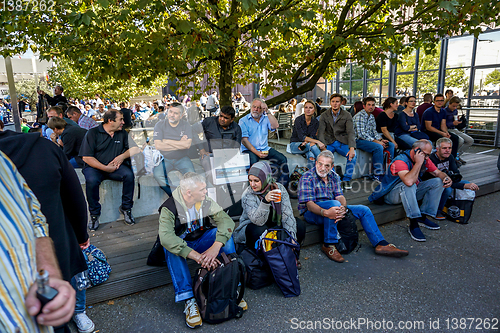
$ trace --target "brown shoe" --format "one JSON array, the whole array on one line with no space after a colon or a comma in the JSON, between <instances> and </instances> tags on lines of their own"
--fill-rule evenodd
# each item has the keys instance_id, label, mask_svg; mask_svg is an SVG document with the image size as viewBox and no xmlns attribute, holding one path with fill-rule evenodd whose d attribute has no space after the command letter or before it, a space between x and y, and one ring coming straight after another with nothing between
<instances>
[{"instance_id":1,"label":"brown shoe","mask_svg":"<svg viewBox=\"0 0 500 333\"><path fill-rule=\"evenodd\" d=\"M384 246L380 245L376 246L375 251L376 254L381 255L395 257L403 257L408 255L409 253L408 251L399 249L393 244L391 244Z\"/></svg>"},{"instance_id":2,"label":"brown shoe","mask_svg":"<svg viewBox=\"0 0 500 333\"><path fill-rule=\"evenodd\" d=\"M323 244L321 250L326 254L328 258L334 261L339 263L343 263L345 260L340 253L339 253L334 245L329 245L331 246L327 247Z\"/></svg>"}]
</instances>

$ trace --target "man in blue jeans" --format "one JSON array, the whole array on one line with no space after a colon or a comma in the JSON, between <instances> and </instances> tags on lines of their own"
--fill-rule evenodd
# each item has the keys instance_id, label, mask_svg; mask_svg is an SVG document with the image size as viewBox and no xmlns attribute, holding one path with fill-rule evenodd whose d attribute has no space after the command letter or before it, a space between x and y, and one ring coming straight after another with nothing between
<instances>
[{"instance_id":1,"label":"man in blue jeans","mask_svg":"<svg viewBox=\"0 0 500 333\"><path fill-rule=\"evenodd\" d=\"M185 112L184 107L181 103L173 102L167 112L167 118L157 123L154 128L154 140L155 148L161 152L164 158L162 162L153 169L153 174L162 189L170 196L173 194L169 184L168 174L173 168L184 174L188 172L195 172L194 167L188 155L188 151L191 146L193 137L191 125L185 120L181 118Z\"/></svg>"},{"instance_id":2,"label":"man in blue jeans","mask_svg":"<svg viewBox=\"0 0 500 333\"><path fill-rule=\"evenodd\" d=\"M252 101L250 113L239 120L239 124L242 133L241 152L249 154L250 160L250 166L263 159L270 161L273 169L273 176L287 188L289 181L289 172L287 158L281 153L269 146L268 141L268 131L275 131L279 126L277 119L269 112L267 112L267 106L262 99L257 98Z\"/></svg>"},{"instance_id":3,"label":"man in blue jeans","mask_svg":"<svg viewBox=\"0 0 500 333\"><path fill-rule=\"evenodd\" d=\"M440 171L447 173L451 172L452 173L461 176L455 159L451 156L452 150L452 140L444 137L437 140L436 145L436 152L430 155L430 159ZM443 210L447 200L452 194L454 189L462 190L465 189L469 189L473 191L480 190L477 185L466 180L457 180L459 179L453 181L452 185L444 189L439 204L437 213L435 219L444 221L445 217ZM432 178L429 174L429 179Z\"/></svg>"},{"instance_id":4,"label":"man in blue jeans","mask_svg":"<svg viewBox=\"0 0 500 333\"><path fill-rule=\"evenodd\" d=\"M414 142L411 150L401 154L394 160L389 167L390 171L385 175L382 181L368 198L371 202L393 204L398 204L402 203L410 223L408 230L412 239L422 242L427 240L419 227L419 223L429 230L436 230L441 229L439 225L427 219L427 216L435 217L443 190L451 186L452 182L450 178L444 173L439 170L429 158L432 151L432 145L430 141L424 139ZM437 178L422 181L425 172L429 173ZM418 205L418 200L422 200L421 206Z\"/></svg>"},{"instance_id":5,"label":"man in blue jeans","mask_svg":"<svg viewBox=\"0 0 500 333\"><path fill-rule=\"evenodd\" d=\"M375 109L375 99L372 97L366 97L363 101L364 110L362 110L355 115L353 119L354 127L356 135L356 144L357 148L367 152L372 153L372 159L374 174L373 178L379 182L384 173L384 148L389 151L391 158L394 158L395 147L393 143L385 139L383 139L381 134L376 131L376 125L375 118L372 114Z\"/></svg>"},{"instance_id":6,"label":"man in blue jeans","mask_svg":"<svg viewBox=\"0 0 500 333\"><path fill-rule=\"evenodd\" d=\"M359 219L370 241L374 247L376 254L397 257L408 256L408 251L399 249L394 245L387 242L382 235L379 229L372 213L368 207L361 205L347 205L346 200L342 192L339 176L333 171L334 163L334 157L332 152L327 150L320 153L317 158L315 167L307 172L300 178L298 191L299 203L298 209L308 223L320 225L324 225L324 242L322 249L329 259L341 263L345 261L341 254L337 251L336 246L340 238L337 231L337 222L341 220L348 209L352 212L355 217Z\"/></svg>"},{"instance_id":7,"label":"man in blue jeans","mask_svg":"<svg viewBox=\"0 0 500 333\"><path fill-rule=\"evenodd\" d=\"M322 113L319 121L318 136L319 141L325 144L328 150L332 152L336 152L347 158L346 168L344 174L343 180L344 189L352 189L351 181L356 163L356 150L355 134L351 114L341 108L343 96L335 93L330 96L330 103L331 109Z\"/></svg>"},{"instance_id":8,"label":"man in blue jeans","mask_svg":"<svg viewBox=\"0 0 500 333\"><path fill-rule=\"evenodd\" d=\"M159 231L160 242L165 249L166 262L173 282L176 302L185 301L186 325L191 328L202 326L202 320L194 297L192 281L186 259L194 260L203 267L210 270L218 266L219 262L216 258L221 251L227 254L236 252L232 235L235 223L222 209L218 204L207 196L206 182L203 176L189 171L183 177L178 188L174 190L171 197L165 201L160 208ZM246 302L242 300L239 305L243 310L247 309ZM211 220L216 225L212 225Z\"/></svg>"}]
</instances>

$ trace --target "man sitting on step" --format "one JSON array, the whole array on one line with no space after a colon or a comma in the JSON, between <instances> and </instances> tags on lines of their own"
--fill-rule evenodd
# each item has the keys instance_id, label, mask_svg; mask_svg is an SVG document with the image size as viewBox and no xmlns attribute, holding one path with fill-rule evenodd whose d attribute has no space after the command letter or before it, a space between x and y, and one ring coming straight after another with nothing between
<instances>
[{"instance_id":1,"label":"man sitting on step","mask_svg":"<svg viewBox=\"0 0 500 333\"><path fill-rule=\"evenodd\" d=\"M163 203L160 208L159 229L160 242L165 249L165 255L168 268L171 275L175 293L175 302L185 301L186 325L191 328L202 326L202 321L196 301L194 297L192 280L186 260L188 258L194 260L203 267L209 270L217 267L219 263L216 258L221 251L227 254L235 253L235 247L232 235L235 223L222 209L217 203L207 196L206 181L203 176L188 171L180 182L180 186L173 191L172 196ZM239 305L243 310L247 309L246 301L242 300ZM210 223L215 222L215 226Z\"/></svg>"},{"instance_id":2,"label":"man sitting on step","mask_svg":"<svg viewBox=\"0 0 500 333\"><path fill-rule=\"evenodd\" d=\"M392 162L389 167L390 171L384 177L382 181L368 198L371 202L393 204L398 204L402 203L408 218L410 219L409 232L412 239L422 242L427 240L419 227L419 224L423 224L425 228L433 230L441 229L439 225L427 219L427 216L435 217L443 190L451 186L452 180L444 173L439 170L429 158L432 151L432 145L430 141L423 139L415 142L410 150L398 155ZM421 181L421 177L427 171L437 178ZM423 200L419 208L418 200Z\"/></svg>"},{"instance_id":3,"label":"man sitting on step","mask_svg":"<svg viewBox=\"0 0 500 333\"><path fill-rule=\"evenodd\" d=\"M361 205L347 205L346 200L342 193L340 178L333 170L334 164L334 156L331 151L325 150L319 154L316 160L316 166L307 172L300 178L298 191L299 211L304 217L307 222L312 224L323 225L324 231L324 242L322 246L322 250L330 259L340 263L345 261L341 254L336 250L336 245L339 241L339 236L337 230L337 222L343 218L348 208L358 220L359 219L370 241L375 248L375 254L397 257L408 256L408 251L402 250L387 242L382 235L379 229L372 213L368 207Z\"/></svg>"}]
</instances>

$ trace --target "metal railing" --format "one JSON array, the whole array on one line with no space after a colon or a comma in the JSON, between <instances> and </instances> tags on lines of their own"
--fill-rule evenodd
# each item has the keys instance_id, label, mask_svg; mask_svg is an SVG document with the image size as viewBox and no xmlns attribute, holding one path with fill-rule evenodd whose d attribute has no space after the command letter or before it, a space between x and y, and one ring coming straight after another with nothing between
<instances>
[{"instance_id":1,"label":"metal railing","mask_svg":"<svg viewBox=\"0 0 500 333\"><path fill-rule=\"evenodd\" d=\"M462 108L462 110L466 111L466 116L469 122L465 132L475 139L475 144L488 146L499 147L500 143L500 128L498 124L500 120L500 110L498 107L492 108L486 108L471 107L467 108Z\"/></svg>"}]
</instances>

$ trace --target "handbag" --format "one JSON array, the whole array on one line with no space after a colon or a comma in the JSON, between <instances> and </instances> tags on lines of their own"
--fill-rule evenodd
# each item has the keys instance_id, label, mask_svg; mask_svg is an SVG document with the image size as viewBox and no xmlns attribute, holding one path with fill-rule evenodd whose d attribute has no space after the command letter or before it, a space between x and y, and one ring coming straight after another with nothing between
<instances>
[{"instance_id":1,"label":"handbag","mask_svg":"<svg viewBox=\"0 0 500 333\"><path fill-rule=\"evenodd\" d=\"M259 241L258 253L262 253L270 268L276 282L285 297L292 297L299 296L301 292L296 259L297 261L300 246L297 242L289 233L286 229L269 229L267 233L263 233ZM280 240L280 232L285 238L285 240Z\"/></svg>"},{"instance_id":2,"label":"handbag","mask_svg":"<svg viewBox=\"0 0 500 333\"><path fill-rule=\"evenodd\" d=\"M458 130L461 130L467 127L468 122L466 116L462 114L459 120L460 121L462 122L457 125L454 127Z\"/></svg>"},{"instance_id":3,"label":"handbag","mask_svg":"<svg viewBox=\"0 0 500 333\"><path fill-rule=\"evenodd\" d=\"M340 236L339 242L335 245L340 254L347 254L353 251L358 245L359 235L356 223L357 218L354 215L351 210L348 209L343 219L337 222L337 230Z\"/></svg>"},{"instance_id":4,"label":"handbag","mask_svg":"<svg viewBox=\"0 0 500 333\"><path fill-rule=\"evenodd\" d=\"M108 280L110 272L112 270L103 251L91 244L87 249L82 250L88 267L88 276L90 281L93 286L99 285Z\"/></svg>"},{"instance_id":5,"label":"handbag","mask_svg":"<svg viewBox=\"0 0 500 333\"><path fill-rule=\"evenodd\" d=\"M453 194L447 201L443 210L445 214L447 219L454 222L462 224L467 224L471 216L474 202L475 200L475 192L471 190L466 189L462 190L458 189L454 189Z\"/></svg>"},{"instance_id":6,"label":"handbag","mask_svg":"<svg viewBox=\"0 0 500 333\"><path fill-rule=\"evenodd\" d=\"M165 254L163 246L162 246L158 235L156 240L148 256L147 261L147 265L150 266L157 266L161 267L163 266L167 266Z\"/></svg>"}]
</instances>

